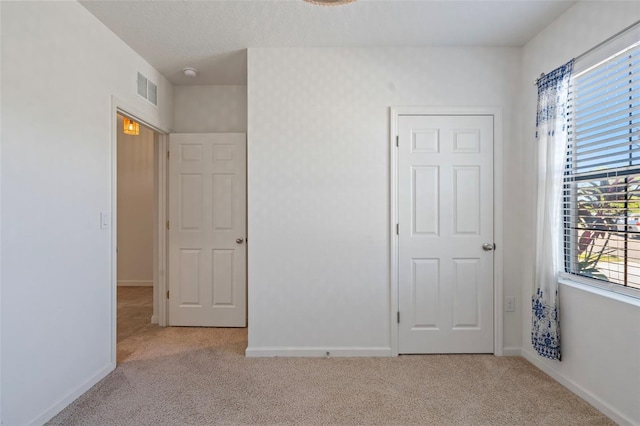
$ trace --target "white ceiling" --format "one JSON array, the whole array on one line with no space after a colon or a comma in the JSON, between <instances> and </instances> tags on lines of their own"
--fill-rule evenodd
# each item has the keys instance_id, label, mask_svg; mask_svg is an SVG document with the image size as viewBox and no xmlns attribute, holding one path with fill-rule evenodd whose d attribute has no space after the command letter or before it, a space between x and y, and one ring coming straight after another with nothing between
<instances>
[{"instance_id":1,"label":"white ceiling","mask_svg":"<svg viewBox=\"0 0 640 426\"><path fill-rule=\"evenodd\" d=\"M491 1L479 0L466 1L454 0L441 1L427 0L360 0L346 5L325 7L311 4L301 0L103 1L80 1L86 8L175 85L242 85L247 83L246 47L323 47L463 45L480 46L521 46L568 9L576 1L514 0ZM188 65L200 71L198 78L190 79L182 75L182 69Z\"/></svg>"}]
</instances>

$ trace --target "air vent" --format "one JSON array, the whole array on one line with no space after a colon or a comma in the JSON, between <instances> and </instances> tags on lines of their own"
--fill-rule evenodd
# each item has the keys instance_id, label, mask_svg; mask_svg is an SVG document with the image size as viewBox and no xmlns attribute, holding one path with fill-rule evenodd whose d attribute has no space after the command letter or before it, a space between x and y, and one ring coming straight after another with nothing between
<instances>
[{"instance_id":1,"label":"air vent","mask_svg":"<svg viewBox=\"0 0 640 426\"><path fill-rule=\"evenodd\" d=\"M153 83L150 81L148 81L147 98L152 104L157 105L157 86Z\"/></svg>"},{"instance_id":2,"label":"air vent","mask_svg":"<svg viewBox=\"0 0 640 426\"><path fill-rule=\"evenodd\" d=\"M146 99L147 99L147 87L148 79L142 75L143 74L138 73L137 78L137 90L138 94Z\"/></svg>"},{"instance_id":3,"label":"air vent","mask_svg":"<svg viewBox=\"0 0 640 426\"><path fill-rule=\"evenodd\" d=\"M157 85L150 81L145 76L138 72L137 77L137 93L144 98L153 104L157 106Z\"/></svg>"}]
</instances>

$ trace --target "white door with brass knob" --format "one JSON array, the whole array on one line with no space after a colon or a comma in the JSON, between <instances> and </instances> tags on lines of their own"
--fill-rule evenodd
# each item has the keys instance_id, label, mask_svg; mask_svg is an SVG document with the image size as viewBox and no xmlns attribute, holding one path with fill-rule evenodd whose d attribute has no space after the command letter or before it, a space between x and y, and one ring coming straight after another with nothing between
<instances>
[{"instance_id":1,"label":"white door with brass knob","mask_svg":"<svg viewBox=\"0 0 640 426\"><path fill-rule=\"evenodd\" d=\"M493 116L446 115L434 116L411 115L398 117L398 207L398 303L399 307L398 342L399 353L490 353L494 352L493 271L494 244L493 238Z\"/></svg>"},{"instance_id":2,"label":"white door with brass knob","mask_svg":"<svg viewBox=\"0 0 640 426\"><path fill-rule=\"evenodd\" d=\"M169 158L169 309L169 326L246 327L246 134L171 134Z\"/></svg>"}]
</instances>

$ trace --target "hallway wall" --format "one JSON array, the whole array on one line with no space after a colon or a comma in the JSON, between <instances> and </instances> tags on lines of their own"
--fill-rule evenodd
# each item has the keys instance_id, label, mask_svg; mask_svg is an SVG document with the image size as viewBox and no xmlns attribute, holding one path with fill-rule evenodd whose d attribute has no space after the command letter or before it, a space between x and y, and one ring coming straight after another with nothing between
<instances>
[{"instance_id":1,"label":"hallway wall","mask_svg":"<svg viewBox=\"0 0 640 426\"><path fill-rule=\"evenodd\" d=\"M123 117L118 115L118 132L117 167L118 179L117 190L118 250L117 259L118 267L117 274L118 286L153 286L153 243L154 191L154 132L144 126L140 126L140 134L136 136L125 134L123 130Z\"/></svg>"}]
</instances>

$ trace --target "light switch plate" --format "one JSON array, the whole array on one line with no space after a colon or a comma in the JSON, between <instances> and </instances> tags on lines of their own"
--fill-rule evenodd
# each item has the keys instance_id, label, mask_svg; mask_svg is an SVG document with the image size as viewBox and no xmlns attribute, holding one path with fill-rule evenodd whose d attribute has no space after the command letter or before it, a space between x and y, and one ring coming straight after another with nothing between
<instances>
[{"instance_id":1,"label":"light switch plate","mask_svg":"<svg viewBox=\"0 0 640 426\"><path fill-rule=\"evenodd\" d=\"M111 220L110 212L106 211L104 211L100 213L100 229L108 229L110 228Z\"/></svg>"}]
</instances>

